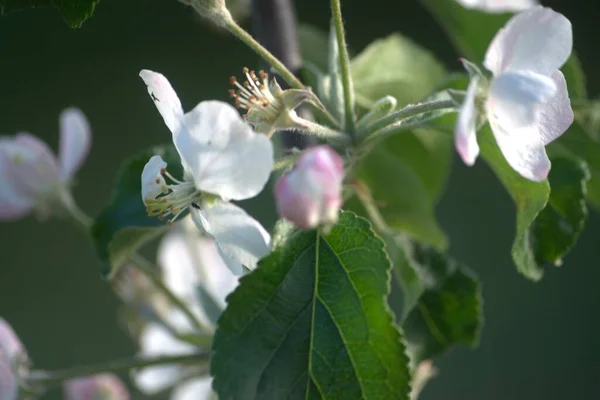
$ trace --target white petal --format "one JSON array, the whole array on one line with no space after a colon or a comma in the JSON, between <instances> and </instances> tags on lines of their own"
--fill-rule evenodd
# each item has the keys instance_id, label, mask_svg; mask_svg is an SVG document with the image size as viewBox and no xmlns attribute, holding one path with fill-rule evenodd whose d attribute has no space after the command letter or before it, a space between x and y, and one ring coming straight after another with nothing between
<instances>
[{"instance_id":1,"label":"white petal","mask_svg":"<svg viewBox=\"0 0 600 400\"><path fill-rule=\"evenodd\" d=\"M206 232L215 238L217 244L224 254L228 255L238 262L250 269L254 269L258 261L269 252L270 235L265 230L260 223L250 216L242 209L230 203L218 201L211 206L199 210L199 220Z\"/></svg>"},{"instance_id":2,"label":"white petal","mask_svg":"<svg viewBox=\"0 0 600 400\"><path fill-rule=\"evenodd\" d=\"M9 173L10 169L15 167L10 156L4 149L7 139L0 140L0 220L15 220L23 217L31 211L35 204L35 198L23 192L15 181L14 174Z\"/></svg>"},{"instance_id":3,"label":"white petal","mask_svg":"<svg viewBox=\"0 0 600 400\"><path fill-rule=\"evenodd\" d=\"M564 76L560 71L555 71L552 77L558 90L554 96L540 107L538 118L538 128L540 132L543 143L546 145L561 136L569 127L573 123L574 117L573 111L571 107L567 86Z\"/></svg>"},{"instance_id":4,"label":"white petal","mask_svg":"<svg viewBox=\"0 0 600 400\"><path fill-rule=\"evenodd\" d=\"M242 200L256 196L263 189L269 178L273 165L273 147L271 142L266 136L255 133L250 126L245 123L237 111L229 104L218 101L206 101L200 103L191 111L185 115L185 128L175 136L175 145L182 158L184 166L188 167L194 177L197 188L203 191L219 195L225 199Z\"/></svg>"},{"instance_id":5,"label":"white petal","mask_svg":"<svg viewBox=\"0 0 600 400\"><path fill-rule=\"evenodd\" d=\"M148 70L141 70L139 76L143 79L147 86L148 92L155 104L165 123L174 135L178 129L183 117L183 111L181 103L176 93L167 79L164 75Z\"/></svg>"},{"instance_id":6,"label":"white petal","mask_svg":"<svg viewBox=\"0 0 600 400\"><path fill-rule=\"evenodd\" d=\"M182 355L194 352L194 347L188 344L175 339L168 331L159 325L152 323L145 327L140 336L140 348L143 355L148 356L173 355ZM137 387L145 393L155 393L175 384L181 377L181 368L176 365L168 365L145 368L134 374L133 377Z\"/></svg>"},{"instance_id":7,"label":"white petal","mask_svg":"<svg viewBox=\"0 0 600 400\"><path fill-rule=\"evenodd\" d=\"M198 262L193 251L197 251L193 247L198 243L195 238L189 237L181 230L173 230L165 235L158 248L158 262L163 272L163 276L165 283L170 290L180 298L189 301L193 301L196 297L196 287L199 283L196 265Z\"/></svg>"},{"instance_id":8,"label":"white petal","mask_svg":"<svg viewBox=\"0 0 600 400\"><path fill-rule=\"evenodd\" d=\"M477 115L475 105L475 100L479 79L476 75L470 82L467 91L466 96L459 112L457 123L455 130L455 146L460 156L467 165L472 166L479 154L479 148L476 136L476 125Z\"/></svg>"},{"instance_id":9,"label":"white petal","mask_svg":"<svg viewBox=\"0 0 600 400\"><path fill-rule=\"evenodd\" d=\"M500 121L490 120L490 125L498 145L509 165L524 178L534 181L542 181L546 179L550 169L551 165L544 148L544 144L538 130L535 126L529 126L518 128L502 126Z\"/></svg>"},{"instance_id":10,"label":"white petal","mask_svg":"<svg viewBox=\"0 0 600 400\"><path fill-rule=\"evenodd\" d=\"M60 141L59 158L61 170L61 176L63 180L69 180L81 166L89 152L91 144L91 132L89 124L85 116L82 111L76 108L69 108L62 112L59 119Z\"/></svg>"},{"instance_id":11,"label":"white petal","mask_svg":"<svg viewBox=\"0 0 600 400\"><path fill-rule=\"evenodd\" d=\"M212 379L208 377L203 378L198 378L183 384L179 385L174 391L171 397L171 400L211 400L212 392Z\"/></svg>"},{"instance_id":12,"label":"white petal","mask_svg":"<svg viewBox=\"0 0 600 400\"><path fill-rule=\"evenodd\" d=\"M492 79L490 90L486 105L489 119L497 119L501 125L507 128L519 128L531 125L535 123L540 105L546 102L555 94L557 89L553 80L548 77L528 71L510 72L504 73Z\"/></svg>"},{"instance_id":13,"label":"white petal","mask_svg":"<svg viewBox=\"0 0 600 400\"><path fill-rule=\"evenodd\" d=\"M554 71L560 68L568 59L572 50L572 29L570 21L562 15L548 8L538 6L522 12L512 18L497 34L491 43L487 51L484 62L485 67L495 75L510 70L530 70L545 75L549 75Z\"/></svg>"},{"instance_id":14,"label":"white petal","mask_svg":"<svg viewBox=\"0 0 600 400\"><path fill-rule=\"evenodd\" d=\"M456 0L465 7L492 13L511 12L521 11L539 4L534 0Z\"/></svg>"},{"instance_id":15,"label":"white petal","mask_svg":"<svg viewBox=\"0 0 600 400\"><path fill-rule=\"evenodd\" d=\"M38 138L28 133L19 133L13 138L7 138L0 140L2 151L10 164L10 167L5 172L9 177L15 189L24 196L28 196L33 201L50 191L55 189L61 182L58 163L54 155L48 146Z\"/></svg>"},{"instance_id":16,"label":"white petal","mask_svg":"<svg viewBox=\"0 0 600 400\"><path fill-rule=\"evenodd\" d=\"M151 157L144 167L141 177L141 193L144 204L148 201L154 199L162 193L167 193L168 190L166 182L161 172L167 167L167 164L160 156L156 155Z\"/></svg>"}]
</instances>

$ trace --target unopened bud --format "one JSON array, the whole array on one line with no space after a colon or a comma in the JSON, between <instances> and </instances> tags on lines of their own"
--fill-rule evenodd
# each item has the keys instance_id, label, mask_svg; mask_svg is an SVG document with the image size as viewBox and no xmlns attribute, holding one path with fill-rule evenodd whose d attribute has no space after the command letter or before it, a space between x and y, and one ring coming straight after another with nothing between
<instances>
[{"instance_id":1,"label":"unopened bud","mask_svg":"<svg viewBox=\"0 0 600 400\"><path fill-rule=\"evenodd\" d=\"M380 99L374 103L368 113L363 116L357 123L357 129L363 129L367 127L378 120L388 115L396 108L397 104L397 100L392 96L388 95Z\"/></svg>"},{"instance_id":2,"label":"unopened bud","mask_svg":"<svg viewBox=\"0 0 600 400\"><path fill-rule=\"evenodd\" d=\"M123 382L115 375L110 374L101 374L83 378L70 380L64 383L64 392L66 400L129 400L129 393Z\"/></svg>"},{"instance_id":3,"label":"unopened bud","mask_svg":"<svg viewBox=\"0 0 600 400\"><path fill-rule=\"evenodd\" d=\"M301 229L310 229L322 225L334 224L337 220L339 210L342 204L342 198L341 193L344 174L342 158L329 147L323 145L308 149L303 153L292 170L281 177L275 188L275 198L279 214L284 218L292 222Z\"/></svg>"},{"instance_id":4,"label":"unopened bud","mask_svg":"<svg viewBox=\"0 0 600 400\"><path fill-rule=\"evenodd\" d=\"M219 25L223 24L224 20L232 20L232 17L226 5L225 0L180 0L181 2L194 8L195 11L202 16L211 20Z\"/></svg>"}]
</instances>

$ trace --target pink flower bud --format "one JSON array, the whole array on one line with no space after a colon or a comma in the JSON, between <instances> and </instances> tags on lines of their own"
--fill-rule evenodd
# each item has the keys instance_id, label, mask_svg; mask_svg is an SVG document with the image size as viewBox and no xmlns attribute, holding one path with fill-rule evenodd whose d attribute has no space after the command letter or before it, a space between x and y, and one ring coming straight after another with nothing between
<instances>
[{"instance_id":1,"label":"pink flower bud","mask_svg":"<svg viewBox=\"0 0 600 400\"><path fill-rule=\"evenodd\" d=\"M275 199L279 214L302 229L310 229L322 224L332 224L336 222L338 217L338 212L342 204L341 190L344 174L342 158L328 146L322 145L308 149L303 153L292 170L281 177L275 188Z\"/></svg>"},{"instance_id":2,"label":"pink flower bud","mask_svg":"<svg viewBox=\"0 0 600 400\"><path fill-rule=\"evenodd\" d=\"M65 400L129 400L129 393L125 385L116 375L110 374L100 374L84 378L69 380L64 385Z\"/></svg>"}]
</instances>

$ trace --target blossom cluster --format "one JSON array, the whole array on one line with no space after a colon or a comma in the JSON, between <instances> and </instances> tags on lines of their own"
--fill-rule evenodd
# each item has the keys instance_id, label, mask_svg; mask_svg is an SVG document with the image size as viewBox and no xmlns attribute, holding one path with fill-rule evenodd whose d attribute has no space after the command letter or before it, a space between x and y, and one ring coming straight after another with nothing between
<instances>
[{"instance_id":1,"label":"blossom cluster","mask_svg":"<svg viewBox=\"0 0 600 400\"><path fill-rule=\"evenodd\" d=\"M140 200L150 218L157 218L171 225L159 245L157 258L160 276L166 289L180 304L160 291L132 266L124 265L112 282L124 305L136 318L127 318L129 331L138 343L141 357L194 355L201 347L188 338L210 337L214 333L218 316L226 308L226 298L237 286L239 277L252 270L270 253L272 244L268 230L236 202L254 198L265 190L277 165L273 134L284 128L305 126L294 109L315 95L308 90L284 90L266 74L243 69L248 82L232 81L237 89L231 92L237 106L247 111L244 117L230 104L217 100L203 101L187 112L166 76L144 68L139 74L168 130L179 159L178 165L170 164L158 154L148 159L140 176ZM551 166L545 147L566 132L574 118L564 75L560 71L572 52L572 29L567 17L531 1L456 0L467 7L493 12L520 11L499 31L489 46L483 64L492 76L486 76L472 62L462 60L471 78L459 109L454 134L456 151L467 165L473 165L479 154L477 130L487 120L496 142L508 165L524 178L536 182L547 179ZM27 132L0 138L0 220L15 220L35 211L41 217L78 212L69 187L92 146L90 124L80 109L68 108L59 117L60 144L57 157L44 142ZM352 174L345 149L321 144L287 155L292 161L273 186L274 202L279 215L303 230L326 229L336 223L343 200L343 190ZM150 395L172 389L172 399L208 399L212 397L211 380L206 375L207 365L172 364L146 367L132 373L132 379L139 390ZM26 350L8 323L0 318L0 400L13 400L26 385L30 365ZM127 391L117 376L106 374L66 381L64 391L67 399L129 399Z\"/></svg>"}]
</instances>

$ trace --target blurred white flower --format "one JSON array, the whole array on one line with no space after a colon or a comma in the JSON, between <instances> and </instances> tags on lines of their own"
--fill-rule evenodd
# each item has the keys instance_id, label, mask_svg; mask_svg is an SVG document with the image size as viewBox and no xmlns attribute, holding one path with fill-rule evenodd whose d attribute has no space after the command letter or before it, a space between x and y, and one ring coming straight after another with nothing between
<instances>
[{"instance_id":1,"label":"blurred white flower","mask_svg":"<svg viewBox=\"0 0 600 400\"><path fill-rule=\"evenodd\" d=\"M125 385L116 375L108 373L70 380L64 382L63 387L65 396L65 400L129 400L129 393Z\"/></svg>"},{"instance_id":2,"label":"blurred white flower","mask_svg":"<svg viewBox=\"0 0 600 400\"><path fill-rule=\"evenodd\" d=\"M81 110L70 108L61 113L59 122L60 130L60 146L58 159L47 144L31 134L22 132L13 137L0 137L0 220L12 220L21 218L35 210L43 217L50 215L56 206L69 207L72 203L69 187L71 180L89 153L91 142L91 134L88 122Z\"/></svg>"},{"instance_id":3,"label":"blurred white flower","mask_svg":"<svg viewBox=\"0 0 600 400\"><path fill-rule=\"evenodd\" d=\"M173 293L183 300L190 310L210 329L214 329L214 324L219 312L225 307L225 297L237 287L238 280L229 270L222 259L213 239L201 235L187 217L179 226L168 233L161 242L158 253L158 261L163 273L165 283ZM171 400L202 400L211 398L211 379L207 376L202 377L193 367L177 365L167 365L145 368L134 375L134 381L140 390L148 394L156 393L175 386L171 396ZM143 330L139 340L141 353L148 356L191 354L198 350L196 347L175 337L169 329L157 323L150 323ZM175 329L178 333L193 334L193 328L183 314L176 310L172 310L164 317L170 328Z\"/></svg>"},{"instance_id":4,"label":"blurred white flower","mask_svg":"<svg viewBox=\"0 0 600 400\"><path fill-rule=\"evenodd\" d=\"M514 12L518 12L537 5L540 3L536 0L455 0L466 8L478 9L482 11L491 13Z\"/></svg>"},{"instance_id":5,"label":"blurred white flower","mask_svg":"<svg viewBox=\"0 0 600 400\"><path fill-rule=\"evenodd\" d=\"M17 400L19 393L19 388L17 375L26 372L28 368L28 359L26 350L22 343L10 325L2 318L0 318L0 400Z\"/></svg>"},{"instance_id":6,"label":"blurred white flower","mask_svg":"<svg viewBox=\"0 0 600 400\"><path fill-rule=\"evenodd\" d=\"M343 160L334 150L327 146L323 145L313 147L305 151L300 157L292 170L282 176L275 187L275 200L280 215L302 229L311 229L323 224L333 224L337 221L339 210L342 204L342 183L344 175Z\"/></svg>"},{"instance_id":7,"label":"blurred white flower","mask_svg":"<svg viewBox=\"0 0 600 400\"><path fill-rule=\"evenodd\" d=\"M523 177L533 181L542 181L546 179L551 166L544 147L562 135L573 122L573 115L564 76L558 69L566 62L572 52L572 28L568 19L550 9L538 6L516 15L497 34L490 45L485 56L484 65L493 75L488 88L485 84L485 112L498 145L509 165ZM466 164L472 166L480 152L476 140L477 100L479 87L478 77L473 77L460 112L455 132L455 142L457 150Z\"/></svg>"},{"instance_id":8,"label":"blurred white flower","mask_svg":"<svg viewBox=\"0 0 600 400\"><path fill-rule=\"evenodd\" d=\"M242 273L242 265L254 269L258 260L268 253L270 236L259 223L239 207L228 202L230 200L242 200L254 197L261 192L268 180L273 166L273 145L265 135L256 134L231 105L218 101L205 101L200 103L191 111L184 114L180 101L167 79L163 75L147 70L141 70L140 75L148 87L148 91L167 126L171 130L173 142L181 158L184 174L181 181L167 172L167 164L158 156L151 157L142 174L142 197L149 214L162 218L169 217L174 220L190 207L198 228L215 238L221 252L233 272ZM167 179L173 183L167 185Z\"/></svg>"}]
</instances>

